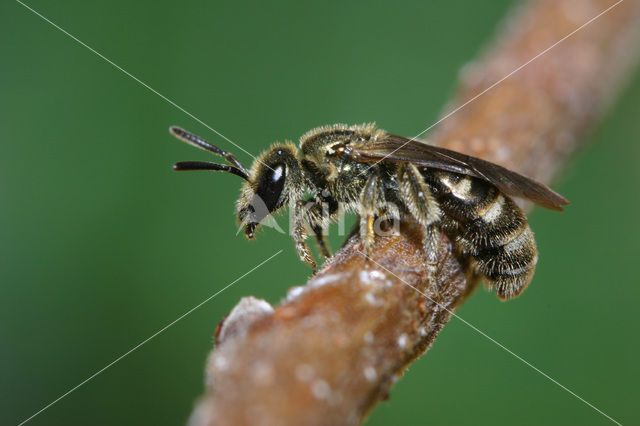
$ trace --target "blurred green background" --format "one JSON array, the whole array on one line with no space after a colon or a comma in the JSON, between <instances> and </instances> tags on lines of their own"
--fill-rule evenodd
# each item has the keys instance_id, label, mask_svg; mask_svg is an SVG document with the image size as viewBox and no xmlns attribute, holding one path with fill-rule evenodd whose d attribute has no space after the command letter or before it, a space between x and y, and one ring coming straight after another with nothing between
<instances>
[{"instance_id":1,"label":"blurred green background","mask_svg":"<svg viewBox=\"0 0 640 426\"><path fill-rule=\"evenodd\" d=\"M251 244L235 233L234 204L241 181L231 175L175 174L169 168L174 161L212 157L178 142L167 133L168 125L179 124L236 153L247 164L249 157L14 1L5 1L0 14L0 121L3 135L0 147L0 343L0 425L19 423L283 247L284 252L32 420L31 424L183 424L203 387L203 368L217 322L242 296L255 295L277 304L290 286L303 283L311 272L296 257L290 238L267 229ZM255 155L275 140L294 139L318 124L373 121L398 134L413 135L435 121L454 86L457 72L487 41L513 1L355 2L221 2L32 0L27 4ZM640 72L634 78L555 187L573 202L564 215L536 209L530 218L542 253L534 282L520 299L505 304L481 289L458 311L461 316L622 423L639 423L638 303L639 195ZM392 389L391 398L376 407L366 424L607 424L605 418L454 318L432 347ZM332 237L334 248L343 237Z\"/></svg>"}]
</instances>

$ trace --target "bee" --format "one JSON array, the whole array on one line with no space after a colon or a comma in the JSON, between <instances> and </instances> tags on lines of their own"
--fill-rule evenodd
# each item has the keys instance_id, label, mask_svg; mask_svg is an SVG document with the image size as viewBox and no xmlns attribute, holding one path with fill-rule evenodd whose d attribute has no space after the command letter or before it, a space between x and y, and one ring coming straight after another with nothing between
<instances>
[{"instance_id":1,"label":"bee","mask_svg":"<svg viewBox=\"0 0 640 426\"><path fill-rule=\"evenodd\" d=\"M546 186L496 164L460 153L388 133L372 124L352 125L337 124L313 129L300 137L300 154L292 142L278 143L256 158L249 171L231 154L178 127L170 127L170 133L185 142L223 157L229 164L193 161L179 162L174 165L174 171L205 170L229 172L245 180L236 206L237 218L242 225L247 238L252 239L260 223L269 215L286 206L292 209L292 236L299 257L315 270L316 263L306 242L310 229L323 256L328 257L330 253L324 236L327 228L341 210L359 215L359 233L365 254L370 255L375 236L374 222L378 219L401 221L411 217L423 229L423 242L429 274L435 273L435 258L438 230L446 234L461 254L472 259L476 269L495 289L497 296L503 300L518 296L531 281L538 258L534 237L524 214L511 197L524 198L548 209L561 211L567 200Z\"/></svg>"}]
</instances>

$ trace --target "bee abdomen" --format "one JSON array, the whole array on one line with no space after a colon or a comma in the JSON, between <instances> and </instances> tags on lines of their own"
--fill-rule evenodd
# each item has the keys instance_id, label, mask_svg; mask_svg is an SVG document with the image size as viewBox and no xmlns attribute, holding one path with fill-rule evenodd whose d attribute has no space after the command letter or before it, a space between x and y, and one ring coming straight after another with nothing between
<instances>
[{"instance_id":1,"label":"bee abdomen","mask_svg":"<svg viewBox=\"0 0 640 426\"><path fill-rule=\"evenodd\" d=\"M474 248L490 248L503 246L508 243L528 226L526 218L519 207L509 198L499 193L493 199L482 205L476 205L472 207L474 216L465 221L460 221L462 228L460 234L463 240L469 243L468 251L474 251Z\"/></svg>"},{"instance_id":2,"label":"bee abdomen","mask_svg":"<svg viewBox=\"0 0 640 426\"><path fill-rule=\"evenodd\" d=\"M507 242L503 245L492 247L477 247L477 252L473 256L476 262L479 272L491 281L499 298L508 299L519 295L532 279L537 261L537 251L533 233L526 223L523 228Z\"/></svg>"},{"instance_id":3,"label":"bee abdomen","mask_svg":"<svg viewBox=\"0 0 640 426\"><path fill-rule=\"evenodd\" d=\"M478 248L485 247L497 247L505 244L520 230L527 224L526 218L518 206L508 197L502 194L496 187L485 181L467 176L446 172L439 171L434 173L425 173L425 178L435 189L434 193L441 207L446 213L445 218L453 220L444 220L442 224L445 231L457 234L460 238L466 252L476 253Z\"/></svg>"},{"instance_id":4,"label":"bee abdomen","mask_svg":"<svg viewBox=\"0 0 640 426\"><path fill-rule=\"evenodd\" d=\"M459 242L464 251L472 255L476 262L479 272L492 282L498 297L502 299L508 299L519 295L530 282L534 272L537 259L537 250L533 234L522 211L511 199L500 193L493 202L484 208L477 211L478 217L460 226L462 231L459 235Z\"/></svg>"},{"instance_id":5,"label":"bee abdomen","mask_svg":"<svg viewBox=\"0 0 640 426\"><path fill-rule=\"evenodd\" d=\"M504 195L494 186L484 181L466 176L439 171L431 182L436 186L436 195L441 207L446 213L441 224L444 231L452 233L461 251L474 258L479 272L492 283L498 296L502 299L512 298L521 293L532 278L537 260L537 251L534 236L521 209L508 197Z\"/></svg>"}]
</instances>

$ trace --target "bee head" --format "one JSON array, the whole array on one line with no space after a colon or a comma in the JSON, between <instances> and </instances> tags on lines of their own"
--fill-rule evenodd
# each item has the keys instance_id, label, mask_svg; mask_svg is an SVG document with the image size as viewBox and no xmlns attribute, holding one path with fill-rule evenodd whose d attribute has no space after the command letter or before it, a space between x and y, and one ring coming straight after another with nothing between
<instances>
[{"instance_id":1,"label":"bee head","mask_svg":"<svg viewBox=\"0 0 640 426\"><path fill-rule=\"evenodd\" d=\"M256 159L249 173L249 179L243 184L242 193L236 205L239 222L244 225L246 237L250 239L254 238L257 227L269 216L285 205L291 200L297 199L303 190L303 180L299 163L296 154L296 149L292 143L274 146Z\"/></svg>"},{"instance_id":2,"label":"bee head","mask_svg":"<svg viewBox=\"0 0 640 426\"><path fill-rule=\"evenodd\" d=\"M246 238L252 239L255 235L256 228L271 214L287 204L289 200L296 199L303 191L303 180L295 146L290 143L274 146L257 158L250 170L246 169L233 155L178 127L172 126L169 132L179 139L191 145L208 151L223 157L230 165L210 162L192 161L177 162L172 168L177 171L199 170L222 171L230 173L240 177L245 180L240 197L236 204L238 221L244 226Z\"/></svg>"}]
</instances>

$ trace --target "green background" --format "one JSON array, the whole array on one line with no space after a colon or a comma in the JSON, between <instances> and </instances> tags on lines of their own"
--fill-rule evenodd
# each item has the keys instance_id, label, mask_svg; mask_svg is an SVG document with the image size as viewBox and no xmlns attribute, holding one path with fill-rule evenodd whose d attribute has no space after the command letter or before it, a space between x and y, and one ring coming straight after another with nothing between
<instances>
[{"instance_id":1,"label":"green background","mask_svg":"<svg viewBox=\"0 0 640 426\"><path fill-rule=\"evenodd\" d=\"M290 286L305 282L310 270L297 260L290 238L267 229L251 244L235 233L234 204L241 181L231 175L174 174L169 167L174 161L212 158L171 138L167 126L179 124L236 153L245 164L252 159L13 0L6 0L0 11L0 119L2 138L0 152L0 425L19 423L265 259L282 248L284 252L33 419L32 424L183 424L203 386L203 368L217 322L242 296L255 295L276 304ZM290 2L63 1L30 0L29 5L255 155L275 140L294 139L318 124L373 121L398 134L413 135L434 122L454 87L457 72L488 40L512 1L326 2L315 5ZM536 209L531 216L541 255L535 279L523 297L505 304L481 289L459 310L459 315L622 423L639 423L638 302L639 196L640 72L634 78L555 187L573 202L564 215ZM602 416L455 318L442 332L432 349L413 365L392 390L390 400L377 405L366 424L607 424ZM342 238L333 236L334 248Z\"/></svg>"}]
</instances>

